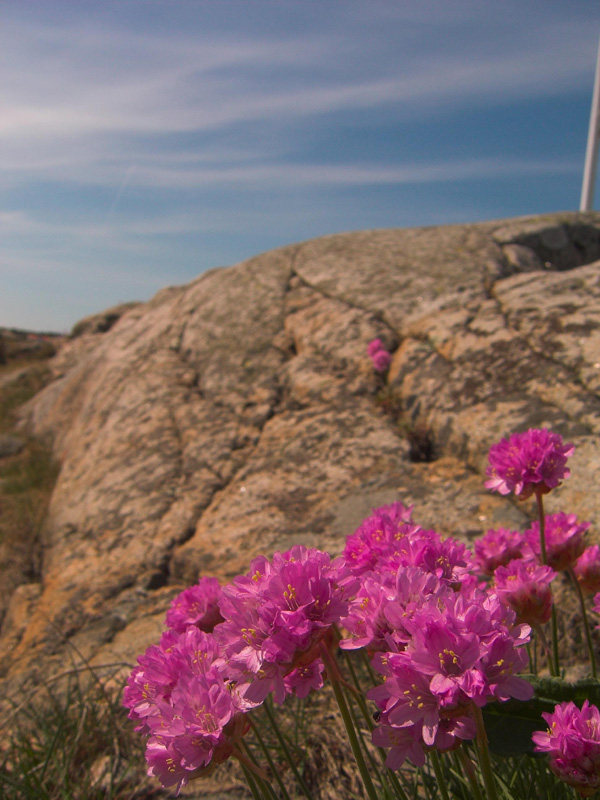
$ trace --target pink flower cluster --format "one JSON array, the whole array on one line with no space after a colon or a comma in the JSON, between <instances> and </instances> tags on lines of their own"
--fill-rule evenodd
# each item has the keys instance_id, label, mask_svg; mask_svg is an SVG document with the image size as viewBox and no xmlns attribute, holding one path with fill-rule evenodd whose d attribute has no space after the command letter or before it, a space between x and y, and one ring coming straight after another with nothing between
<instances>
[{"instance_id":1,"label":"pink flower cluster","mask_svg":"<svg viewBox=\"0 0 600 800\"><path fill-rule=\"evenodd\" d=\"M367 693L379 710L379 723L373 733L373 743L388 750L386 765L395 770L407 759L420 766L430 748L445 751L476 735L475 717L488 702L531 698L534 689L519 674L528 663L525 647L532 629L548 622L553 604L550 584L559 570L569 570L586 594L594 594L595 611L600 613L600 546L585 547L584 536L590 525L562 512L545 517L546 565L540 562L540 526L535 522L524 533L506 529L489 530L474 544L474 554L462 543L421 527L412 520L413 508L398 502L376 509L347 540L341 557L334 559L320 550L300 546L251 561L250 570L222 588L215 578L204 578L175 597L166 615L167 629L158 644L149 647L129 676L123 700L140 733L148 737L146 753L150 773L179 791L189 780L209 772L232 755L239 755L240 741L249 728L247 714L272 694L278 704L291 695L302 698L323 685L323 648L334 644L333 626L346 630L340 645L344 650L366 649L384 682ZM570 475L565 462L574 449L548 430L529 430L491 447L487 486L504 494L512 492L522 498L544 494ZM538 749L550 752L552 769L576 788L596 786L599 711L586 705L580 712L571 704L547 716L551 729L534 737ZM389 354L377 339L368 346L375 369L383 371L389 367Z\"/></svg>"},{"instance_id":2,"label":"pink flower cluster","mask_svg":"<svg viewBox=\"0 0 600 800\"><path fill-rule=\"evenodd\" d=\"M469 571L473 563L467 547L451 538L443 540L439 535L410 522L412 510L398 503L376 509L348 540L343 554L351 570L361 578L360 587L342 624L351 636L340 643L343 649L367 648L373 655L373 667L384 677L384 683L367 693L381 711L379 723L373 734L374 743L389 750L386 765L397 770L406 758L421 766L427 748L449 749L463 739L473 739L476 733L471 708L511 697L526 699L532 695L531 684L517 676L528 661L522 646L529 640L530 626L516 624L515 614L501 602L497 594L481 589Z\"/></svg>"},{"instance_id":3,"label":"pink flower cluster","mask_svg":"<svg viewBox=\"0 0 600 800\"><path fill-rule=\"evenodd\" d=\"M580 710L573 702L567 702L556 706L554 712L542 714L549 727L546 732L537 732L532 736L536 751L549 753L550 767L559 778L574 788L583 797L592 797L600 788L600 712L597 707L585 700Z\"/></svg>"},{"instance_id":4,"label":"pink flower cluster","mask_svg":"<svg viewBox=\"0 0 600 800\"><path fill-rule=\"evenodd\" d=\"M249 706L225 677L220 648L212 636L191 625L182 633L172 630L164 632L158 645L151 646L138 660L138 665L131 673L124 694L123 703L129 710L129 717L137 721L136 730L149 737L145 752L150 774L158 777L165 786L177 784L178 790L191 779L228 758L232 753L236 742L245 731L244 713Z\"/></svg>"},{"instance_id":5,"label":"pink flower cluster","mask_svg":"<svg viewBox=\"0 0 600 800\"><path fill-rule=\"evenodd\" d=\"M385 348L380 339L374 339L368 344L367 351L372 363L374 370L379 373L383 373L389 368L391 361L391 355Z\"/></svg>"},{"instance_id":6,"label":"pink flower cluster","mask_svg":"<svg viewBox=\"0 0 600 800\"><path fill-rule=\"evenodd\" d=\"M304 697L311 689L321 685L322 664L319 656L320 644L333 625L348 614L349 599L356 591L358 583L341 558L332 561L327 553L297 545L285 554L275 553L272 562L262 556L252 561L249 574L237 578L223 590L220 606L225 622L217 626L214 633L223 650L229 674L236 682L246 698L254 702L261 702L273 691L275 701L281 703L291 692Z\"/></svg>"},{"instance_id":7,"label":"pink flower cluster","mask_svg":"<svg viewBox=\"0 0 600 800\"><path fill-rule=\"evenodd\" d=\"M319 657L320 644L349 609L349 596L355 593L358 583L341 558L332 561L327 553L297 545L285 553L275 553L271 561L264 557L255 558L247 575L238 577L229 585L221 588L215 578L204 578L175 598L167 614L168 629L157 644L148 648L129 677L123 701L140 732L149 737L146 750L149 773L159 778L165 786L177 785L178 790L191 779L202 775L236 752L237 744L249 727L245 715L272 691L278 703L291 693L301 698L322 685L323 665Z\"/></svg>"},{"instance_id":8,"label":"pink flower cluster","mask_svg":"<svg viewBox=\"0 0 600 800\"><path fill-rule=\"evenodd\" d=\"M490 448L486 487L504 494L514 493L524 499L535 492L543 494L558 486L562 480L569 477L570 473L566 466L567 459L574 451L573 444L563 444L561 436L546 429L531 429L523 433L515 433Z\"/></svg>"}]
</instances>

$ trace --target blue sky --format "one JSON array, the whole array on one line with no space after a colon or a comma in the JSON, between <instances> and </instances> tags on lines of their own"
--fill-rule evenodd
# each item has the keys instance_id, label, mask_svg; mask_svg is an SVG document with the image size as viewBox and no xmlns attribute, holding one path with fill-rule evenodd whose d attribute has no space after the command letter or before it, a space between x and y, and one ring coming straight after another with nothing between
<instances>
[{"instance_id":1,"label":"blue sky","mask_svg":"<svg viewBox=\"0 0 600 800\"><path fill-rule=\"evenodd\" d=\"M600 26L600 3L593 0L220 0L4 0L0 6L0 69L3 107L0 116L0 326L67 332L79 318L123 301L147 299L163 286L185 283L210 267L228 265L271 248L339 231L458 223L578 208Z\"/></svg>"}]
</instances>

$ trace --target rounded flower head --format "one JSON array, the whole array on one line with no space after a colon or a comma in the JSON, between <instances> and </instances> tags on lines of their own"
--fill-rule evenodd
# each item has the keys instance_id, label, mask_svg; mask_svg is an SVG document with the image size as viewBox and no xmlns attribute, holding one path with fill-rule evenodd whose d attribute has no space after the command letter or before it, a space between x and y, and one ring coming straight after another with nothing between
<instances>
[{"instance_id":1,"label":"rounded flower head","mask_svg":"<svg viewBox=\"0 0 600 800\"><path fill-rule=\"evenodd\" d=\"M498 566L505 566L511 561L522 557L525 540L523 534L519 532L501 528L496 530L488 530L484 536L475 541L474 546L475 555L474 559L475 564L484 575L492 576Z\"/></svg>"},{"instance_id":2,"label":"rounded flower head","mask_svg":"<svg viewBox=\"0 0 600 800\"><path fill-rule=\"evenodd\" d=\"M371 357L376 353L384 348L382 341L378 337L369 343L367 347L367 354Z\"/></svg>"},{"instance_id":3,"label":"rounded flower head","mask_svg":"<svg viewBox=\"0 0 600 800\"><path fill-rule=\"evenodd\" d=\"M421 530L410 522L413 507L406 507L399 502L373 509L372 515L364 520L354 533L348 536L344 550L342 555L349 569L356 575L361 575L368 571L377 570L383 559L400 548L410 530Z\"/></svg>"},{"instance_id":4,"label":"rounded flower head","mask_svg":"<svg viewBox=\"0 0 600 800\"><path fill-rule=\"evenodd\" d=\"M193 625L208 633L212 631L215 625L223 620L219 610L218 603L221 593L221 587L217 578L202 577L197 584L186 589L173 599L166 616L166 623L167 627L179 632L184 632L188 625Z\"/></svg>"},{"instance_id":5,"label":"rounded flower head","mask_svg":"<svg viewBox=\"0 0 600 800\"><path fill-rule=\"evenodd\" d=\"M255 559L248 574L237 578L223 590L220 606L226 620L215 627L214 635L223 647L229 676L237 680L241 691L250 702L260 703L273 691L276 702L281 703L291 689L299 687L302 697L308 684L318 685L320 678L320 667L313 664L319 657L321 643L335 623L348 614L350 597L358 587L358 580L352 576L342 559L331 560L328 554L313 548L297 546L285 553L275 553L271 562L265 558ZM293 677L289 674L297 668L303 668Z\"/></svg>"},{"instance_id":6,"label":"rounded flower head","mask_svg":"<svg viewBox=\"0 0 600 800\"><path fill-rule=\"evenodd\" d=\"M146 758L150 774L156 777L166 786L176 785L178 790L192 779L213 769L215 765L230 757L237 742L249 727L244 715L250 706L240 695L236 688L222 673L223 661L220 648L214 637L189 624L182 633L172 630L165 631L158 644L148 648L130 675L123 695L123 705L129 709L129 717L137 722L136 730L149 737L146 749Z\"/></svg>"},{"instance_id":7,"label":"rounded flower head","mask_svg":"<svg viewBox=\"0 0 600 800\"><path fill-rule=\"evenodd\" d=\"M600 545L592 545L584 551L577 561L574 567L574 573L584 593L591 595L600 591Z\"/></svg>"},{"instance_id":8,"label":"rounded flower head","mask_svg":"<svg viewBox=\"0 0 600 800\"><path fill-rule=\"evenodd\" d=\"M372 363L373 367L376 372L385 372L389 367L391 360L391 355L384 347L380 339L375 339L368 344L367 351Z\"/></svg>"},{"instance_id":9,"label":"rounded flower head","mask_svg":"<svg viewBox=\"0 0 600 800\"><path fill-rule=\"evenodd\" d=\"M600 711L585 699L580 710L573 702L566 702L556 706L554 712L541 714L549 726L546 732L535 732L532 737L536 751L549 753L550 767L559 778L577 790L582 797L592 797L600 787Z\"/></svg>"},{"instance_id":10,"label":"rounded flower head","mask_svg":"<svg viewBox=\"0 0 600 800\"><path fill-rule=\"evenodd\" d=\"M570 473L566 466L567 459L575 450L573 444L563 444L562 437L546 429L531 429L524 433L516 433L491 447L489 453L489 465L486 471L488 478L485 484L487 488L505 495L513 492L524 500L535 492L544 494L557 487L563 479L568 478Z\"/></svg>"},{"instance_id":11,"label":"rounded flower head","mask_svg":"<svg viewBox=\"0 0 600 800\"><path fill-rule=\"evenodd\" d=\"M548 566L537 565L533 562L526 562L519 560L513 560L505 567L501 566L497 568L494 574L496 590L502 601L516 612L518 620L534 626L547 622L550 618L553 601L552 594L549 584L556 576L556 572Z\"/></svg>"},{"instance_id":12,"label":"rounded flower head","mask_svg":"<svg viewBox=\"0 0 600 800\"><path fill-rule=\"evenodd\" d=\"M585 522L579 523L576 515L559 512L545 517L545 540L548 565L558 572L573 566L585 549L584 535L591 523ZM539 523L535 520L530 528L524 533L528 546L535 555L539 557L541 552Z\"/></svg>"}]
</instances>

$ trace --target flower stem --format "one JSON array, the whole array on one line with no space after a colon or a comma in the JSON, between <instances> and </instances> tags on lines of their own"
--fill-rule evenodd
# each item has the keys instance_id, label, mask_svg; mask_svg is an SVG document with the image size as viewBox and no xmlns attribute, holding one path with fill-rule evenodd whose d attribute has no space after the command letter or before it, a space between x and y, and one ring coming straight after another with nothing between
<instances>
[{"instance_id":1,"label":"flower stem","mask_svg":"<svg viewBox=\"0 0 600 800\"><path fill-rule=\"evenodd\" d=\"M253 796L254 800L270 800L270 798L266 797L259 789L255 780L250 770L241 762L241 767L245 777L247 783Z\"/></svg>"},{"instance_id":2,"label":"flower stem","mask_svg":"<svg viewBox=\"0 0 600 800\"><path fill-rule=\"evenodd\" d=\"M498 800L493 772L489 756L488 742L481 708L473 704L472 707L477 729L477 741L480 765L485 788L489 800Z\"/></svg>"},{"instance_id":3,"label":"flower stem","mask_svg":"<svg viewBox=\"0 0 600 800\"><path fill-rule=\"evenodd\" d=\"M551 675L555 676L559 676L560 672L560 665L558 651L558 634L556 608L553 602L551 613L551 654L549 657L549 663ZM545 514L543 504L543 494L538 491L535 493L537 506L539 527L541 561L543 565L547 565L547 554L545 536Z\"/></svg>"},{"instance_id":4,"label":"flower stem","mask_svg":"<svg viewBox=\"0 0 600 800\"><path fill-rule=\"evenodd\" d=\"M468 755L461 745L457 751L463 770L466 775L473 794L474 800L484 800L482 796L479 784L477 780L473 763Z\"/></svg>"},{"instance_id":5,"label":"flower stem","mask_svg":"<svg viewBox=\"0 0 600 800\"><path fill-rule=\"evenodd\" d=\"M568 572L575 586L578 596L581 608L587 645L590 658L590 664L593 678L597 680L597 671L595 655L585 603L585 598L582 591L581 586L572 568L569 568Z\"/></svg>"},{"instance_id":6,"label":"flower stem","mask_svg":"<svg viewBox=\"0 0 600 800\"><path fill-rule=\"evenodd\" d=\"M538 514L540 541L541 560L543 565L547 565L547 555L545 537L545 515L543 505L543 495L539 492L535 492Z\"/></svg>"},{"instance_id":7,"label":"flower stem","mask_svg":"<svg viewBox=\"0 0 600 800\"><path fill-rule=\"evenodd\" d=\"M326 667L328 676L331 682L335 697L338 704L351 746L365 789L370 800L378 800L378 796L370 776L351 717L340 683L339 670L331 655L327 646L323 643L321 646L321 654Z\"/></svg>"},{"instance_id":8,"label":"flower stem","mask_svg":"<svg viewBox=\"0 0 600 800\"><path fill-rule=\"evenodd\" d=\"M253 733L257 740L261 749L265 756L275 778L280 787L284 800L290 800L290 798L279 772L274 763L268 748L260 734L258 727L251 718L250 723Z\"/></svg>"},{"instance_id":9,"label":"flower stem","mask_svg":"<svg viewBox=\"0 0 600 800\"><path fill-rule=\"evenodd\" d=\"M433 749L429 754L432 763L442 800L450 800L446 787L446 778L443 771L440 757L437 750Z\"/></svg>"},{"instance_id":10,"label":"flower stem","mask_svg":"<svg viewBox=\"0 0 600 800\"><path fill-rule=\"evenodd\" d=\"M547 659L550 674L554 677L558 677L558 671L555 670L554 660L546 637L541 626L542 625L534 625L533 627L536 633L536 637L539 638L542 648L543 653Z\"/></svg>"},{"instance_id":11,"label":"flower stem","mask_svg":"<svg viewBox=\"0 0 600 800\"><path fill-rule=\"evenodd\" d=\"M285 740L280 730L269 704L270 698L267 698L263 706L273 730L281 746L284 756L292 771L306 798L310 800L312 796L309 788L299 772Z\"/></svg>"}]
</instances>

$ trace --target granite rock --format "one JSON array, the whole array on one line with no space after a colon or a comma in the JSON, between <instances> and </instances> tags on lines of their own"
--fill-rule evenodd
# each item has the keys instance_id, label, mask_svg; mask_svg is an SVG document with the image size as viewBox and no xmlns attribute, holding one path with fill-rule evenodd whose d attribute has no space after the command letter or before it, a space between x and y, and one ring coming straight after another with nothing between
<instances>
[{"instance_id":1,"label":"granite rock","mask_svg":"<svg viewBox=\"0 0 600 800\"><path fill-rule=\"evenodd\" d=\"M487 448L502 436L532 426L550 426L576 445L571 480L549 498L549 510L573 509L596 526L600 519L600 500L596 491L600 472L600 214L568 213L467 225L340 234L278 249L232 267L209 271L186 286L166 288L147 303L124 308L110 325L84 324L52 360L53 380L24 408L22 425L38 436L51 436L61 468L43 531L40 585L17 588L0 635L5 696L72 661L130 664L159 635L170 598L200 575L215 575L226 581L247 568L250 558L298 543L340 552L345 539L373 507L399 499L415 506L415 521L467 541L491 527L526 525L533 507L488 493L483 485ZM394 354L386 387L383 391L365 353L368 342L378 336ZM417 458L414 442L417 433L427 445ZM386 398L393 397L392 413L386 413Z\"/></svg>"}]
</instances>

